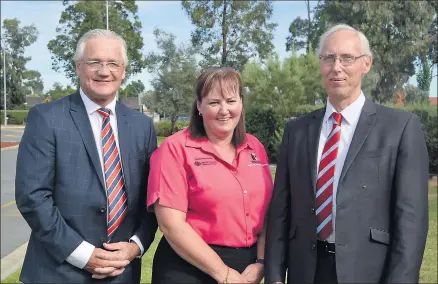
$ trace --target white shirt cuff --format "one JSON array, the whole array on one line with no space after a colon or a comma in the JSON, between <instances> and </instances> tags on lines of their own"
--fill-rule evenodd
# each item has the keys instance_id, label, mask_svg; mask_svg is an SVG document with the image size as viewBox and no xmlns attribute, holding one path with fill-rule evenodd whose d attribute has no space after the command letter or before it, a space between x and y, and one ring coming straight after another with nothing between
<instances>
[{"instance_id":1,"label":"white shirt cuff","mask_svg":"<svg viewBox=\"0 0 438 284\"><path fill-rule=\"evenodd\" d=\"M93 245L85 241L84 241L67 257L66 261L73 265L74 266L83 269L88 262L95 248Z\"/></svg>"},{"instance_id":2,"label":"white shirt cuff","mask_svg":"<svg viewBox=\"0 0 438 284\"><path fill-rule=\"evenodd\" d=\"M144 252L144 247L143 247L141 242L139 238L135 235L130 238L130 241L134 241L139 247L141 252L139 253L141 254L136 257L137 258L141 258Z\"/></svg>"}]
</instances>

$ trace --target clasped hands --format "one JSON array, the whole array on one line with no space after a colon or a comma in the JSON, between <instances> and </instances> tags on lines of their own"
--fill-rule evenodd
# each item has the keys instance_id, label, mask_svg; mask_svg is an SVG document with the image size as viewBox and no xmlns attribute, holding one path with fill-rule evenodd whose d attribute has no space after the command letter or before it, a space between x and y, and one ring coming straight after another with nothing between
<instances>
[{"instance_id":1,"label":"clasped hands","mask_svg":"<svg viewBox=\"0 0 438 284\"><path fill-rule=\"evenodd\" d=\"M263 278L264 274L264 268L263 264L258 263L254 263L247 266L245 270L241 274L237 271L229 267L226 276L221 277L224 279L222 283L241 283L239 284L246 283L260 283Z\"/></svg>"},{"instance_id":2,"label":"clasped hands","mask_svg":"<svg viewBox=\"0 0 438 284\"><path fill-rule=\"evenodd\" d=\"M126 267L134 258L140 254L140 249L135 242L120 242L116 243L103 243L104 249L99 248L95 248L93 252L84 269L92 274L92 278L98 279L102 279L108 277L114 277L119 275L123 273Z\"/></svg>"}]
</instances>

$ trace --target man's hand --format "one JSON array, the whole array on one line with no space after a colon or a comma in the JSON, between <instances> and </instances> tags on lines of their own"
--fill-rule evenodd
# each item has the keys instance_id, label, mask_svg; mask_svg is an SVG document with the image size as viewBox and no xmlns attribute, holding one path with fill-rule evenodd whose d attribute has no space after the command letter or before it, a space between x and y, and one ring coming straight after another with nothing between
<instances>
[{"instance_id":1,"label":"man's hand","mask_svg":"<svg viewBox=\"0 0 438 284\"><path fill-rule=\"evenodd\" d=\"M118 276L123 272L125 267L129 264L130 260L119 260L112 256L113 252L107 251L99 248L95 248L93 252L84 269L92 274L93 274L93 278L97 278L101 279L110 276Z\"/></svg>"},{"instance_id":2,"label":"man's hand","mask_svg":"<svg viewBox=\"0 0 438 284\"><path fill-rule=\"evenodd\" d=\"M128 242L120 242L116 243L104 243L103 246L107 250L105 254L101 256L105 261L114 261L127 263L122 268L113 266L107 266L95 268L92 277L98 279L102 279L110 276L112 277L120 275L124 271L124 267L130 263L133 259L141 253L140 249L135 242L130 243Z\"/></svg>"},{"instance_id":3,"label":"man's hand","mask_svg":"<svg viewBox=\"0 0 438 284\"><path fill-rule=\"evenodd\" d=\"M249 283L260 283L264 276L264 265L259 263L255 263L247 266L245 270L244 270L242 274L245 278L248 284Z\"/></svg>"}]
</instances>

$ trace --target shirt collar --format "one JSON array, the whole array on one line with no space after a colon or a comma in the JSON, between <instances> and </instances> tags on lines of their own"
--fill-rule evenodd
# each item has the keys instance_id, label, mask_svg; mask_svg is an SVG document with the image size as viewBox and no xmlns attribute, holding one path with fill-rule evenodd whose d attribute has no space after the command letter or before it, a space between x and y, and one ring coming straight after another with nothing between
<instances>
[{"instance_id":1,"label":"shirt collar","mask_svg":"<svg viewBox=\"0 0 438 284\"><path fill-rule=\"evenodd\" d=\"M99 109L101 108L101 106L92 101L83 91L81 87L80 89L80 94L83 101L88 115L89 115L95 112ZM115 115L116 98L115 98L104 108L110 109L111 113L111 114Z\"/></svg>"},{"instance_id":2,"label":"shirt collar","mask_svg":"<svg viewBox=\"0 0 438 284\"><path fill-rule=\"evenodd\" d=\"M209 149L212 145L210 142L207 137L199 138L200 139L195 139L190 136L190 132L188 128L187 127L184 131L186 132L186 145L187 147L200 148L204 150L205 150ZM246 140L246 141L237 147L237 152L238 152L243 149L247 148L254 149L254 148L251 141L249 141L248 136Z\"/></svg>"},{"instance_id":3,"label":"shirt collar","mask_svg":"<svg viewBox=\"0 0 438 284\"><path fill-rule=\"evenodd\" d=\"M365 97L362 91L359 97L351 104L341 111L340 114L342 115L343 121L347 122L347 124L351 125L356 123L359 119L361 111L365 102ZM327 123L333 112L337 112L336 111L332 104L331 104L329 100L327 100L327 104L323 123Z\"/></svg>"}]
</instances>

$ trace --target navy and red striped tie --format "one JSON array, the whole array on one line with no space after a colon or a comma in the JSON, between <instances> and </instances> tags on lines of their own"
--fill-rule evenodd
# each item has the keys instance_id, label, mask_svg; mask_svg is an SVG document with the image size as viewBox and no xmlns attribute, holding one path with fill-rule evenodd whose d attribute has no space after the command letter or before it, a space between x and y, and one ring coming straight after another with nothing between
<instances>
[{"instance_id":1,"label":"navy and red striped tie","mask_svg":"<svg viewBox=\"0 0 438 284\"><path fill-rule=\"evenodd\" d=\"M333 193L334 176L337 156L341 134L341 127L342 115L336 112L334 112L331 117L333 120L333 124L332 129L327 139L323 149L320 161L317 180L316 204L317 230L318 237L322 240L327 239L331 234L333 230L332 226L332 215Z\"/></svg>"},{"instance_id":2,"label":"navy and red striped tie","mask_svg":"<svg viewBox=\"0 0 438 284\"><path fill-rule=\"evenodd\" d=\"M110 117L111 109L101 108L97 112L103 117L102 130L101 134L102 142L102 149L105 177L105 182L107 193L108 210L107 221L107 239L109 241L127 213L127 197L124 186L124 180L122 170L120 157L115 138L110 122Z\"/></svg>"}]
</instances>

